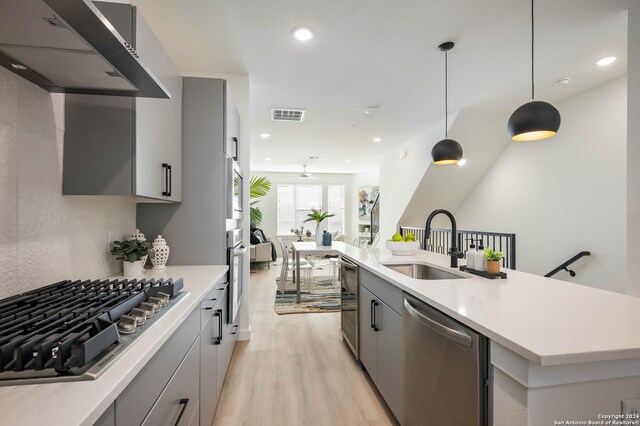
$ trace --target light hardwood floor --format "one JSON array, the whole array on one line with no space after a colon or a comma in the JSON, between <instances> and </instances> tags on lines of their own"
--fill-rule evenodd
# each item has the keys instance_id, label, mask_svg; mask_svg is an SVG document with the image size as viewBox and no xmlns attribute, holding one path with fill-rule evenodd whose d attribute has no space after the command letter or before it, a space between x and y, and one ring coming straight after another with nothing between
<instances>
[{"instance_id":1,"label":"light hardwood floor","mask_svg":"<svg viewBox=\"0 0 640 426\"><path fill-rule=\"evenodd\" d=\"M273 308L275 289L275 278L279 273L279 267L274 267L270 270L260 269L251 275L251 317L252 331L251 340L237 343L213 423L217 426L222 425L389 425L396 423L365 374L360 368L339 335L340 313L324 313L277 315Z\"/></svg>"}]
</instances>

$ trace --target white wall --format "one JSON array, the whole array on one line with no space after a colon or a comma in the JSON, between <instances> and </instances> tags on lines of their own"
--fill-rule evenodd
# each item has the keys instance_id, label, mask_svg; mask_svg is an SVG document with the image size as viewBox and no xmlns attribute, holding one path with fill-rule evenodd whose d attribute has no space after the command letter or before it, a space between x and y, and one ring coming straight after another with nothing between
<instances>
[{"instance_id":1,"label":"white wall","mask_svg":"<svg viewBox=\"0 0 640 426\"><path fill-rule=\"evenodd\" d=\"M430 154L432 146L444 136L444 123L443 119L441 123L437 123L426 130L401 144L392 150L381 159L379 177L381 198L380 211L380 231L382 239L388 238L396 232L397 226L404 212L423 177L430 163ZM450 123L455 120L455 115L451 115Z\"/></svg>"},{"instance_id":2,"label":"white wall","mask_svg":"<svg viewBox=\"0 0 640 426\"><path fill-rule=\"evenodd\" d=\"M626 289L626 158L627 86L625 77L600 86L556 104L562 116L562 125L557 136L547 140L528 143L510 143L490 170L455 213L458 223L469 229L517 233L517 261L519 270L543 275L582 250L589 250L593 255L574 265L578 275L571 279L567 273L558 273L557 278L624 293Z\"/></svg>"},{"instance_id":3,"label":"white wall","mask_svg":"<svg viewBox=\"0 0 640 426\"><path fill-rule=\"evenodd\" d=\"M640 2L630 2L628 16L628 43L627 48L628 58L628 108L627 115L628 119L627 166L627 189L628 215L627 219L628 251L629 259L640 259L640 128ZM640 262L628 262L627 293L640 297Z\"/></svg>"},{"instance_id":4,"label":"white wall","mask_svg":"<svg viewBox=\"0 0 640 426\"><path fill-rule=\"evenodd\" d=\"M135 201L133 197L62 196L62 160L64 133L64 95L53 95L0 67L0 298L70 278L103 278L121 271L121 263L114 261L108 253L109 234L114 239L121 239L135 230Z\"/></svg>"}]
</instances>

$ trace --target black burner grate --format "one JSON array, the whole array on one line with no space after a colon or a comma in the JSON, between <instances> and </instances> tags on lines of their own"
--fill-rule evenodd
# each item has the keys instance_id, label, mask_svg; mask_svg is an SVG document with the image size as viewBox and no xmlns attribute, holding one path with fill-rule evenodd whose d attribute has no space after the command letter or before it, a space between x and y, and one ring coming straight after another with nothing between
<instances>
[{"instance_id":1,"label":"black burner grate","mask_svg":"<svg viewBox=\"0 0 640 426\"><path fill-rule=\"evenodd\" d=\"M121 316L160 292L175 297L183 287L182 279L174 281L170 279L126 280L66 280L35 290L0 300L0 380L4 379L8 372L42 371L42 377L80 374L85 366L118 343L119 335L116 323ZM13 373L6 378L13 378Z\"/></svg>"}]
</instances>

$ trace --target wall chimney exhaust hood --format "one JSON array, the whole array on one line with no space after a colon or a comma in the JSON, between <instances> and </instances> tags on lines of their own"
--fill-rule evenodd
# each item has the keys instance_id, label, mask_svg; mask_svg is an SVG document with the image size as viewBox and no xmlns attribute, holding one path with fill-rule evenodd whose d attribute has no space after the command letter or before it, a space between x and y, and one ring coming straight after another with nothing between
<instances>
[{"instance_id":1,"label":"wall chimney exhaust hood","mask_svg":"<svg viewBox=\"0 0 640 426\"><path fill-rule=\"evenodd\" d=\"M157 98L170 98L170 93L144 63L132 45L121 36L110 22L90 0L0 0L0 65L51 92Z\"/></svg>"}]
</instances>

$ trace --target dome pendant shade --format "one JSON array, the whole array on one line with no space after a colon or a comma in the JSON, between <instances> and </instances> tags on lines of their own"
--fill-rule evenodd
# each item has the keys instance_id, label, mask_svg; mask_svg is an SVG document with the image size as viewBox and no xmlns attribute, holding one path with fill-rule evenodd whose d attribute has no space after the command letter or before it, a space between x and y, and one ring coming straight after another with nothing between
<instances>
[{"instance_id":1,"label":"dome pendant shade","mask_svg":"<svg viewBox=\"0 0 640 426\"><path fill-rule=\"evenodd\" d=\"M433 163L439 165L447 165L456 164L463 158L463 150L460 144L456 141L452 139L443 139L433 146L431 153Z\"/></svg>"},{"instance_id":2,"label":"dome pendant shade","mask_svg":"<svg viewBox=\"0 0 640 426\"><path fill-rule=\"evenodd\" d=\"M559 129L561 122L561 117L559 112L554 106L547 102L541 101L532 101L521 106L515 110L509 119L507 128L509 136L515 141L532 141L546 139L555 136Z\"/></svg>"}]
</instances>

